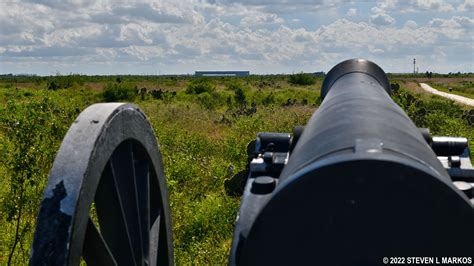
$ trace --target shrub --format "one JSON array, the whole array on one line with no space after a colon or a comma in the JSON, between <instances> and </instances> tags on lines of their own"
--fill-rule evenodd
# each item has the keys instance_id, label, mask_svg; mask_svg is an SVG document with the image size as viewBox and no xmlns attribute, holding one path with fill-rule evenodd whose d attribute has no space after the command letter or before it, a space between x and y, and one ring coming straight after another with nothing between
<instances>
[{"instance_id":1,"label":"shrub","mask_svg":"<svg viewBox=\"0 0 474 266\"><path fill-rule=\"evenodd\" d=\"M301 72L301 73L294 74L289 76L289 83L296 85L311 85L315 84L315 79L313 76L313 75Z\"/></svg>"},{"instance_id":2,"label":"shrub","mask_svg":"<svg viewBox=\"0 0 474 266\"><path fill-rule=\"evenodd\" d=\"M74 86L76 87L84 85L84 76L82 76L74 74L69 74L71 75L63 75L65 76L58 75L53 77L49 77L47 83L47 89L50 90L66 89Z\"/></svg>"},{"instance_id":3,"label":"shrub","mask_svg":"<svg viewBox=\"0 0 474 266\"><path fill-rule=\"evenodd\" d=\"M103 99L107 102L124 101L133 101L137 94L135 89L128 85L123 83L110 83L108 84L107 84L102 94Z\"/></svg>"},{"instance_id":4,"label":"shrub","mask_svg":"<svg viewBox=\"0 0 474 266\"><path fill-rule=\"evenodd\" d=\"M226 88L231 91L236 91L238 89L243 89L243 85L241 81L239 80L232 80L228 82L227 81Z\"/></svg>"},{"instance_id":5,"label":"shrub","mask_svg":"<svg viewBox=\"0 0 474 266\"><path fill-rule=\"evenodd\" d=\"M237 104L239 105L243 105L246 101L246 96L243 89L239 87L239 88L236 89L235 92L234 98Z\"/></svg>"},{"instance_id":6,"label":"shrub","mask_svg":"<svg viewBox=\"0 0 474 266\"><path fill-rule=\"evenodd\" d=\"M232 81L227 84L227 89L233 91L234 93L234 98L235 102L238 106L242 106L246 100L246 96L245 91L249 89L245 88L241 81Z\"/></svg>"},{"instance_id":7,"label":"shrub","mask_svg":"<svg viewBox=\"0 0 474 266\"><path fill-rule=\"evenodd\" d=\"M187 85L186 92L188 94L200 94L205 92L210 93L214 91L214 87L210 80L207 78L197 78L199 79L194 79Z\"/></svg>"},{"instance_id":8,"label":"shrub","mask_svg":"<svg viewBox=\"0 0 474 266\"><path fill-rule=\"evenodd\" d=\"M76 106L70 102L60 103L55 99L46 96L39 99L32 99L26 102L16 101L8 101L5 108L0 108L0 135L4 137L0 143L0 153L4 154L0 160L0 166L5 166L1 189L7 189L1 194L0 207L0 227L6 227L1 230L3 242L0 246L0 261L4 260L2 264L7 264L6 256L8 252L8 265L23 265L19 261L29 249L34 228L34 221L45 184L47 176L62 138L66 132L70 123L76 116ZM1 250L6 247L8 242L8 250Z\"/></svg>"},{"instance_id":9,"label":"shrub","mask_svg":"<svg viewBox=\"0 0 474 266\"><path fill-rule=\"evenodd\" d=\"M57 81L52 80L54 81L49 82L48 85L48 90L56 90L60 88L60 86L55 82Z\"/></svg>"},{"instance_id":10,"label":"shrub","mask_svg":"<svg viewBox=\"0 0 474 266\"><path fill-rule=\"evenodd\" d=\"M207 109L211 110L216 108L216 107L224 105L225 101L225 97L223 97L220 93L216 92L210 92L212 93L205 92L200 94L197 97L200 104Z\"/></svg>"},{"instance_id":11,"label":"shrub","mask_svg":"<svg viewBox=\"0 0 474 266\"><path fill-rule=\"evenodd\" d=\"M208 92L203 92L205 93L201 93L198 97L198 99L201 105L208 109L213 109L216 105L216 103L213 98Z\"/></svg>"},{"instance_id":12,"label":"shrub","mask_svg":"<svg viewBox=\"0 0 474 266\"><path fill-rule=\"evenodd\" d=\"M266 106L270 105L275 103L275 97L273 93L269 93L271 94L265 95L267 96L263 99L262 104Z\"/></svg>"}]
</instances>

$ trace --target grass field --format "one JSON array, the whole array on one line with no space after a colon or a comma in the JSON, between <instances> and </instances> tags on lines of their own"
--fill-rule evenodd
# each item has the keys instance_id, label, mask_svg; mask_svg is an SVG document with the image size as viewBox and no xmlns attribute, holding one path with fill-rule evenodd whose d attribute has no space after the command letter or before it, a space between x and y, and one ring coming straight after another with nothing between
<instances>
[{"instance_id":1,"label":"grass field","mask_svg":"<svg viewBox=\"0 0 474 266\"><path fill-rule=\"evenodd\" d=\"M406 78L400 78L400 81L416 84L423 82L428 84L434 88L441 91L458 95L474 99L474 77L468 76L463 76L459 77L438 77L428 78L424 77Z\"/></svg>"},{"instance_id":2,"label":"grass field","mask_svg":"<svg viewBox=\"0 0 474 266\"><path fill-rule=\"evenodd\" d=\"M438 90L446 92L455 94L473 99L474 99L474 84L470 81L461 81L463 82L455 83L442 83L434 82L430 84L432 87Z\"/></svg>"},{"instance_id":3,"label":"grass field","mask_svg":"<svg viewBox=\"0 0 474 266\"><path fill-rule=\"evenodd\" d=\"M260 131L291 132L295 125L304 125L320 103L319 92L322 79L305 80L306 77L294 77L291 84L288 76L252 76L245 78L223 78L201 79L190 77L141 77L137 76L101 77L66 76L43 78L31 77L25 78L3 77L0 81L0 150L3 155L0 161L0 264L7 264L15 239L19 240L12 258L13 265L25 264L28 259L37 211L44 187L57 150L69 126L82 110L93 103L105 101L126 101L135 103L146 113L154 129L162 152L172 213L175 255L176 264L225 264L230 247L233 227L239 204L239 197L228 194L224 185L232 176L228 169L234 168L236 173L245 168L247 157L246 146ZM466 136L470 139L471 151L474 146L474 111L439 97L426 94L416 89L413 78L392 77L392 82L398 82L402 87L392 96L419 127L429 127L434 135ZM454 88L464 88L466 83L460 78L451 78L445 82ZM153 92L142 95L136 91L144 87ZM472 78L469 84L464 93L472 94Z\"/></svg>"}]
</instances>

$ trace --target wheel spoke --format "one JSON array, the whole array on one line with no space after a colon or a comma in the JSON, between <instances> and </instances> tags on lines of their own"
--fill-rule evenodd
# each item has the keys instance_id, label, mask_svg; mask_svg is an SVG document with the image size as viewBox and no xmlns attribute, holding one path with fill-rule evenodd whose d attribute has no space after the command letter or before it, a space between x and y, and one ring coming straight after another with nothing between
<instances>
[{"instance_id":1,"label":"wheel spoke","mask_svg":"<svg viewBox=\"0 0 474 266\"><path fill-rule=\"evenodd\" d=\"M52 168L39 212L31 253L30 263L34 265L36 261L53 262L63 265L79 265L83 258L90 265L150 265L150 260L155 264L173 264L173 253L170 216L168 205L168 196L160 151L152 128L142 111L136 105L119 103L104 103L92 105L82 112L69 129L61 145ZM61 209L45 207L64 198L68 199L61 202ZM52 212L55 216L55 223L51 223ZM95 214L85 206L92 206ZM86 222L91 216L95 219Z\"/></svg>"},{"instance_id":2,"label":"wheel spoke","mask_svg":"<svg viewBox=\"0 0 474 266\"><path fill-rule=\"evenodd\" d=\"M150 229L150 216L149 218L150 208L149 188L150 168L149 159L145 151L141 148L136 145L133 145L134 168L135 174L135 180L137 195L138 204L138 208L140 215L140 222L141 236L143 251L143 257L145 261L149 261Z\"/></svg>"},{"instance_id":3,"label":"wheel spoke","mask_svg":"<svg viewBox=\"0 0 474 266\"><path fill-rule=\"evenodd\" d=\"M158 252L160 241L159 242L160 234L160 224L161 220L159 215L155 221L153 223L150 230L150 241L149 245L150 247L150 265L157 265L161 263L158 263L158 256L159 252Z\"/></svg>"},{"instance_id":4,"label":"wheel spoke","mask_svg":"<svg viewBox=\"0 0 474 266\"><path fill-rule=\"evenodd\" d=\"M156 173L152 170L150 173L150 220L151 224L150 235L150 262L154 263L149 265L169 265L169 260L168 255L169 253L167 240L166 221L164 215L162 215L162 204L163 204Z\"/></svg>"},{"instance_id":5,"label":"wheel spoke","mask_svg":"<svg viewBox=\"0 0 474 266\"><path fill-rule=\"evenodd\" d=\"M168 249L168 245L167 240L168 242L167 230L165 224L166 223L164 215L160 215L159 218L160 221L159 232L158 258L157 261L158 265L167 265L170 263L170 259L169 254L170 250Z\"/></svg>"},{"instance_id":6,"label":"wheel spoke","mask_svg":"<svg viewBox=\"0 0 474 266\"><path fill-rule=\"evenodd\" d=\"M142 258L143 251L141 238L140 221L136 188L132 146L132 142L125 142L118 146L112 155L110 161L118 190L123 209L122 209L129 234L136 265L141 265L143 257Z\"/></svg>"},{"instance_id":7,"label":"wheel spoke","mask_svg":"<svg viewBox=\"0 0 474 266\"><path fill-rule=\"evenodd\" d=\"M102 265L106 266L111 265L118 265L114 258L107 244L95 226L90 216L88 222L83 247L83 256L88 265Z\"/></svg>"},{"instance_id":8,"label":"wheel spoke","mask_svg":"<svg viewBox=\"0 0 474 266\"><path fill-rule=\"evenodd\" d=\"M154 221L160 216L162 208L162 203L159 186L157 179L156 173L152 170L150 172L149 187L150 209L150 222Z\"/></svg>"},{"instance_id":9,"label":"wheel spoke","mask_svg":"<svg viewBox=\"0 0 474 266\"><path fill-rule=\"evenodd\" d=\"M123 212L123 207L119 195L112 168L109 161L109 163L107 163L96 191L95 200L98 219L101 226L101 233L103 237L108 244L109 248L117 261L122 264L131 265L135 265L135 261L129 233Z\"/></svg>"}]
</instances>

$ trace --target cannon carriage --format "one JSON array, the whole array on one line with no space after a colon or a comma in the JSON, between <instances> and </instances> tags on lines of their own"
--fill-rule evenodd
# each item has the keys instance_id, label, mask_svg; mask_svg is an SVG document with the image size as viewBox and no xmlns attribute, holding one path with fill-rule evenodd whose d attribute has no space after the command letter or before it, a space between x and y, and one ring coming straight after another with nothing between
<instances>
[{"instance_id":1,"label":"cannon carriage","mask_svg":"<svg viewBox=\"0 0 474 266\"><path fill-rule=\"evenodd\" d=\"M474 249L474 239L471 233L474 222L473 196L474 172L470 161L468 143L465 138L432 137L427 130L417 128L404 112L390 97L391 88L384 71L368 60L354 59L337 64L326 76L321 91L323 102L305 127L297 127L294 133L260 133L257 137L255 149L250 155L249 165L229 258L229 265L300 264L310 262L326 265L381 265L382 257L399 256L469 256ZM89 265L142 265L173 264L171 222L165 178L159 150L153 131L144 114L135 105L111 103L94 105L83 111L68 131L55 160L40 208L29 264L77 265L82 257Z\"/></svg>"},{"instance_id":2,"label":"cannon carriage","mask_svg":"<svg viewBox=\"0 0 474 266\"><path fill-rule=\"evenodd\" d=\"M82 257L88 265L161 265L173 263L171 224L168 199L160 152L152 129L144 114L134 105L117 103L94 104L82 112L72 125L66 135L57 154L40 207L30 258L30 265L78 265Z\"/></svg>"}]
</instances>

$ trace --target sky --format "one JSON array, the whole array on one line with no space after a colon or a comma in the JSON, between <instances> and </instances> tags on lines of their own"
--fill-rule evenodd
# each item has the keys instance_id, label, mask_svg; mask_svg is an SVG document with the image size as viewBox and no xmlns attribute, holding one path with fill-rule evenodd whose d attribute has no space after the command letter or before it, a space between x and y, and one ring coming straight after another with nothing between
<instances>
[{"instance_id":1,"label":"sky","mask_svg":"<svg viewBox=\"0 0 474 266\"><path fill-rule=\"evenodd\" d=\"M72 73L94 75L119 74L191 74L198 70L247 70L254 74L269 74L326 71L341 61L352 58L364 58L375 62L387 72L412 72L415 57L419 72L431 71L440 73L457 72L474 72L474 0L385 0L381 1L313 0L164 0L157 1L112 0L0 0L0 73L51 75Z\"/></svg>"}]
</instances>

